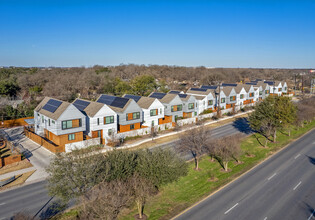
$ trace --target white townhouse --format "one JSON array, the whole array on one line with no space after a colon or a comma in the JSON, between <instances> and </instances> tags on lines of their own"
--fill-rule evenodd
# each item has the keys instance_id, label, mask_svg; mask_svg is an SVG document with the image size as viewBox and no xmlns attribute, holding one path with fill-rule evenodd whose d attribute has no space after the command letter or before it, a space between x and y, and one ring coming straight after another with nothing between
<instances>
[{"instance_id":1,"label":"white townhouse","mask_svg":"<svg viewBox=\"0 0 315 220\"><path fill-rule=\"evenodd\" d=\"M64 101L58 100L53 98L45 97L38 105L34 110L34 129L36 134L45 138L51 141L56 145L61 146L65 146L65 144L81 141L83 140L83 133L86 129L85 115L81 112L72 104Z\"/></svg>"},{"instance_id":2,"label":"white townhouse","mask_svg":"<svg viewBox=\"0 0 315 220\"><path fill-rule=\"evenodd\" d=\"M245 100L246 102L247 98L247 93L243 85L244 84L239 84L234 88L237 95L236 104L238 106L242 107L244 103Z\"/></svg>"},{"instance_id":3,"label":"white townhouse","mask_svg":"<svg viewBox=\"0 0 315 220\"><path fill-rule=\"evenodd\" d=\"M142 125L150 127L154 126L159 125L161 120L163 120L164 116L164 106L159 100L155 98L132 95L126 94L122 97L133 99L134 99L137 103L142 109L143 117L143 121Z\"/></svg>"},{"instance_id":4,"label":"white townhouse","mask_svg":"<svg viewBox=\"0 0 315 220\"><path fill-rule=\"evenodd\" d=\"M198 101L194 96L187 94L182 93L179 91L172 90L167 93L172 94L178 94L183 103L183 118L189 118L197 116L198 114L197 105L198 107Z\"/></svg>"},{"instance_id":5,"label":"white townhouse","mask_svg":"<svg viewBox=\"0 0 315 220\"><path fill-rule=\"evenodd\" d=\"M220 106L221 109L226 109L227 96L223 90L223 88L218 88L215 90L216 100L215 108L217 111L217 107Z\"/></svg>"},{"instance_id":6,"label":"white townhouse","mask_svg":"<svg viewBox=\"0 0 315 220\"><path fill-rule=\"evenodd\" d=\"M117 116L116 112L111 109L110 107L105 104L97 102L90 101L77 98L73 103L74 106L84 114L86 115L86 135L92 138L101 138L101 143L106 144L112 139L113 135L117 133Z\"/></svg>"},{"instance_id":7,"label":"white townhouse","mask_svg":"<svg viewBox=\"0 0 315 220\"><path fill-rule=\"evenodd\" d=\"M223 90L223 91L226 96L226 109L232 108L235 107L237 100L237 94L234 88L235 87L229 86L224 86L222 90Z\"/></svg>"},{"instance_id":8,"label":"white townhouse","mask_svg":"<svg viewBox=\"0 0 315 220\"><path fill-rule=\"evenodd\" d=\"M170 122L176 122L178 117L183 117L183 103L178 94L170 94L155 92L152 93L148 96L152 98L157 98L164 106L164 121L161 123Z\"/></svg>"},{"instance_id":9,"label":"white townhouse","mask_svg":"<svg viewBox=\"0 0 315 220\"><path fill-rule=\"evenodd\" d=\"M139 129L141 128L141 124L143 121L143 116L141 107L132 99L107 95L102 94L104 95L100 95L96 102L102 103L108 105L113 111L117 113L117 123L118 123L117 127L118 133L127 132L133 130Z\"/></svg>"},{"instance_id":10,"label":"white townhouse","mask_svg":"<svg viewBox=\"0 0 315 220\"><path fill-rule=\"evenodd\" d=\"M263 81L266 83L270 86L270 94L281 96L282 94L282 83L279 81Z\"/></svg>"},{"instance_id":11,"label":"white townhouse","mask_svg":"<svg viewBox=\"0 0 315 220\"><path fill-rule=\"evenodd\" d=\"M282 86L282 93L288 93L288 87L286 82L284 81L281 82Z\"/></svg>"},{"instance_id":12,"label":"white townhouse","mask_svg":"<svg viewBox=\"0 0 315 220\"><path fill-rule=\"evenodd\" d=\"M215 110L216 99L214 90L213 89L201 88L190 88L186 93L186 94L195 96L196 99L198 104L196 105L197 109L197 114L200 114L206 110ZM202 97L204 98L201 98Z\"/></svg>"},{"instance_id":13,"label":"white townhouse","mask_svg":"<svg viewBox=\"0 0 315 220\"><path fill-rule=\"evenodd\" d=\"M242 103L245 104L250 104L254 103L255 95L255 90L253 86L254 85L244 84L244 88L247 94L246 99L247 100Z\"/></svg>"}]
</instances>

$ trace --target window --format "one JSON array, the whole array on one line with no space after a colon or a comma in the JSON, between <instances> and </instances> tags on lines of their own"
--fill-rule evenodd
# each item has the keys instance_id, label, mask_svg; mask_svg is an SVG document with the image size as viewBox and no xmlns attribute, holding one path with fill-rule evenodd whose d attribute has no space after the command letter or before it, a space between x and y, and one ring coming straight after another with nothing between
<instances>
[{"instance_id":1,"label":"window","mask_svg":"<svg viewBox=\"0 0 315 220\"><path fill-rule=\"evenodd\" d=\"M174 105L172 106L171 107L171 111L174 112L178 111L182 111L182 105Z\"/></svg>"},{"instance_id":2,"label":"window","mask_svg":"<svg viewBox=\"0 0 315 220\"><path fill-rule=\"evenodd\" d=\"M197 116L197 112L194 112L194 115Z\"/></svg>"},{"instance_id":3,"label":"window","mask_svg":"<svg viewBox=\"0 0 315 220\"><path fill-rule=\"evenodd\" d=\"M42 116L42 123L44 123L44 116Z\"/></svg>"},{"instance_id":4,"label":"window","mask_svg":"<svg viewBox=\"0 0 315 220\"><path fill-rule=\"evenodd\" d=\"M182 105L177 105L177 109L178 111L182 111Z\"/></svg>"},{"instance_id":5,"label":"window","mask_svg":"<svg viewBox=\"0 0 315 220\"><path fill-rule=\"evenodd\" d=\"M69 134L68 136L68 140L71 141L71 140L75 140L75 134Z\"/></svg>"},{"instance_id":6,"label":"window","mask_svg":"<svg viewBox=\"0 0 315 220\"><path fill-rule=\"evenodd\" d=\"M179 116L175 115L175 122L177 122L178 117Z\"/></svg>"},{"instance_id":7,"label":"window","mask_svg":"<svg viewBox=\"0 0 315 220\"><path fill-rule=\"evenodd\" d=\"M134 113L127 113L126 116L127 121L130 120L140 119L140 112L136 112Z\"/></svg>"},{"instance_id":8,"label":"window","mask_svg":"<svg viewBox=\"0 0 315 220\"><path fill-rule=\"evenodd\" d=\"M209 100L208 103L209 106L213 105L213 100Z\"/></svg>"},{"instance_id":9,"label":"window","mask_svg":"<svg viewBox=\"0 0 315 220\"><path fill-rule=\"evenodd\" d=\"M97 137L101 137L101 130L98 130L97 133Z\"/></svg>"},{"instance_id":10,"label":"window","mask_svg":"<svg viewBox=\"0 0 315 220\"><path fill-rule=\"evenodd\" d=\"M244 98L244 94L240 94L240 99L243 99Z\"/></svg>"},{"instance_id":11,"label":"window","mask_svg":"<svg viewBox=\"0 0 315 220\"><path fill-rule=\"evenodd\" d=\"M104 124L109 124L114 123L114 116L106 116L108 117L104 117Z\"/></svg>"},{"instance_id":12,"label":"window","mask_svg":"<svg viewBox=\"0 0 315 220\"><path fill-rule=\"evenodd\" d=\"M98 117L97 119L97 125L101 124L100 123L100 121Z\"/></svg>"},{"instance_id":13,"label":"window","mask_svg":"<svg viewBox=\"0 0 315 220\"><path fill-rule=\"evenodd\" d=\"M39 117L40 115L38 112L37 116Z\"/></svg>"},{"instance_id":14,"label":"window","mask_svg":"<svg viewBox=\"0 0 315 220\"><path fill-rule=\"evenodd\" d=\"M154 109L150 110L150 116L154 116L158 115L158 109Z\"/></svg>"},{"instance_id":15,"label":"window","mask_svg":"<svg viewBox=\"0 0 315 220\"><path fill-rule=\"evenodd\" d=\"M198 105L196 102L196 107L197 109Z\"/></svg>"},{"instance_id":16,"label":"window","mask_svg":"<svg viewBox=\"0 0 315 220\"><path fill-rule=\"evenodd\" d=\"M112 134L112 129L108 129L108 136L111 136Z\"/></svg>"},{"instance_id":17,"label":"window","mask_svg":"<svg viewBox=\"0 0 315 220\"><path fill-rule=\"evenodd\" d=\"M265 94L269 94L269 90L265 90Z\"/></svg>"},{"instance_id":18,"label":"window","mask_svg":"<svg viewBox=\"0 0 315 220\"><path fill-rule=\"evenodd\" d=\"M48 124L50 127L50 119L48 119Z\"/></svg>"},{"instance_id":19,"label":"window","mask_svg":"<svg viewBox=\"0 0 315 220\"><path fill-rule=\"evenodd\" d=\"M281 89L280 87L278 90L279 92L283 90Z\"/></svg>"},{"instance_id":20,"label":"window","mask_svg":"<svg viewBox=\"0 0 315 220\"><path fill-rule=\"evenodd\" d=\"M262 95L262 91L259 91L259 95L261 96Z\"/></svg>"},{"instance_id":21,"label":"window","mask_svg":"<svg viewBox=\"0 0 315 220\"><path fill-rule=\"evenodd\" d=\"M52 120L52 124L55 124L55 122L56 121Z\"/></svg>"},{"instance_id":22,"label":"window","mask_svg":"<svg viewBox=\"0 0 315 220\"><path fill-rule=\"evenodd\" d=\"M160 108L160 114L162 114L162 108Z\"/></svg>"},{"instance_id":23,"label":"window","mask_svg":"<svg viewBox=\"0 0 315 220\"><path fill-rule=\"evenodd\" d=\"M154 120L152 120L151 125L154 126Z\"/></svg>"},{"instance_id":24,"label":"window","mask_svg":"<svg viewBox=\"0 0 315 220\"><path fill-rule=\"evenodd\" d=\"M236 100L236 96L230 96L230 101L235 101Z\"/></svg>"},{"instance_id":25,"label":"window","mask_svg":"<svg viewBox=\"0 0 315 220\"><path fill-rule=\"evenodd\" d=\"M62 121L62 130L67 129L73 128L72 127L72 120L67 120L69 121Z\"/></svg>"},{"instance_id":26,"label":"window","mask_svg":"<svg viewBox=\"0 0 315 220\"><path fill-rule=\"evenodd\" d=\"M189 103L188 105L188 109L194 109L194 103Z\"/></svg>"},{"instance_id":27,"label":"window","mask_svg":"<svg viewBox=\"0 0 315 220\"><path fill-rule=\"evenodd\" d=\"M130 130L133 130L135 128L134 124L131 124L130 126Z\"/></svg>"},{"instance_id":28,"label":"window","mask_svg":"<svg viewBox=\"0 0 315 220\"><path fill-rule=\"evenodd\" d=\"M225 98L221 98L221 103L225 103Z\"/></svg>"},{"instance_id":29,"label":"window","mask_svg":"<svg viewBox=\"0 0 315 220\"><path fill-rule=\"evenodd\" d=\"M287 89L287 87L284 87L284 91L288 90Z\"/></svg>"},{"instance_id":30,"label":"window","mask_svg":"<svg viewBox=\"0 0 315 220\"><path fill-rule=\"evenodd\" d=\"M249 97L254 97L254 93L249 93Z\"/></svg>"}]
</instances>

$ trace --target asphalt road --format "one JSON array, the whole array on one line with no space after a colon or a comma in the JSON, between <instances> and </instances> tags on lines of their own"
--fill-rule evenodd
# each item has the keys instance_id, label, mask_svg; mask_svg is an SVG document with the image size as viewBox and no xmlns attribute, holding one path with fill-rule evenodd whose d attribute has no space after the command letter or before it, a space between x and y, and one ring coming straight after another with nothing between
<instances>
[{"instance_id":1,"label":"asphalt road","mask_svg":"<svg viewBox=\"0 0 315 220\"><path fill-rule=\"evenodd\" d=\"M0 219L7 219L15 213L20 212L26 212L34 216L38 212L39 212L37 216L42 216L44 219L49 216L53 214L55 210L51 208L56 206L56 204L52 202L57 200L54 199L50 201L51 197L49 196L46 188L45 187L46 181L43 181L31 184L8 191L0 193ZM238 121L221 126L212 130L213 137L217 137L229 135L237 133L242 133L249 134L250 130L247 123L245 119L240 119ZM175 142L161 145L161 147L176 147L176 140ZM185 157L189 157L187 159L192 156L188 152ZM40 210L44 207L45 207L41 212Z\"/></svg>"},{"instance_id":2,"label":"asphalt road","mask_svg":"<svg viewBox=\"0 0 315 220\"><path fill-rule=\"evenodd\" d=\"M38 213L37 217L42 217L43 219L49 216L53 213L52 206L55 206L55 203L51 201L52 197L48 196L48 193L46 187L46 181L39 182L27 185L8 191L0 193L0 220L5 219L9 219L15 213L20 212L24 212L33 216ZM39 214L38 212L43 208L43 209Z\"/></svg>"},{"instance_id":3,"label":"asphalt road","mask_svg":"<svg viewBox=\"0 0 315 220\"><path fill-rule=\"evenodd\" d=\"M176 220L202 220L206 219L217 220L283 220L308 220L315 219L315 137L315 129L302 138L291 144L286 148L229 185L195 206L176 218Z\"/></svg>"}]
</instances>

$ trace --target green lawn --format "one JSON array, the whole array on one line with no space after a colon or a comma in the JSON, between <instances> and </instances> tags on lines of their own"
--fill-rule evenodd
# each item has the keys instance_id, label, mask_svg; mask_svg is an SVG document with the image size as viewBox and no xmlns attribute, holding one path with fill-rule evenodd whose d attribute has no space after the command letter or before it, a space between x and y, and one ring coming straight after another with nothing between
<instances>
[{"instance_id":1,"label":"green lawn","mask_svg":"<svg viewBox=\"0 0 315 220\"><path fill-rule=\"evenodd\" d=\"M268 148L263 148L258 142L254 135L252 135L244 139L241 146L244 153L240 160L244 163L237 164L233 161L229 163L229 168L232 172L222 172L222 168L218 162L210 162L210 158L208 156L204 156L200 162L200 171L193 170L194 164L190 163L190 170L188 175L176 182L163 187L158 195L149 199L145 207L144 212L150 219L169 219L182 211L226 184L251 168L267 157L308 131L315 127L315 120L313 122L299 129L293 129L290 137L280 132L277 135L277 143L268 143ZM123 216L119 219L135 219L133 217L136 213L136 209L123 213ZM217 181L209 181L213 176L217 178ZM244 155L256 155L253 157L249 157ZM258 138L263 141L263 136Z\"/></svg>"}]
</instances>

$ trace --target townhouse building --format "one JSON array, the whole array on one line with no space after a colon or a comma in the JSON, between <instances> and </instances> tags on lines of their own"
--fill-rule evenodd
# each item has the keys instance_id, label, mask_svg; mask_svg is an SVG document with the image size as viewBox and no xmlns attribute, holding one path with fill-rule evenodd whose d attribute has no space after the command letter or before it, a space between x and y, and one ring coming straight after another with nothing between
<instances>
[{"instance_id":1,"label":"townhouse building","mask_svg":"<svg viewBox=\"0 0 315 220\"><path fill-rule=\"evenodd\" d=\"M172 91L169 92L169 94L176 94L179 96L183 103L183 118L189 118L194 117L198 115L197 107L198 105L197 100L194 96L182 93L181 92L172 90Z\"/></svg>"},{"instance_id":2,"label":"townhouse building","mask_svg":"<svg viewBox=\"0 0 315 220\"><path fill-rule=\"evenodd\" d=\"M123 97L132 99L136 101L138 105L142 108L143 118L143 126L147 126L150 127L158 125L163 121L164 117L164 106L159 100L155 98L139 96L135 95L125 94Z\"/></svg>"},{"instance_id":3,"label":"townhouse building","mask_svg":"<svg viewBox=\"0 0 315 220\"><path fill-rule=\"evenodd\" d=\"M149 97L158 99L164 106L164 116L165 114L164 120L160 120L161 123L176 122L178 118L184 117L183 116L183 103L178 94L170 94L155 92L154 92L150 94Z\"/></svg>"},{"instance_id":4,"label":"townhouse building","mask_svg":"<svg viewBox=\"0 0 315 220\"><path fill-rule=\"evenodd\" d=\"M63 146L66 144L77 142L83 140L83 133L86 129L86 124L85 115L80 111L71 103L52 98L45 97L34 110L34 133L51 141L56 145Z\"/></svg>"},{"instance_id":5,"label":"townhouse building","mask_svg":"<svg viewBox=\"0 0 315 220\"><path fill-rule=\"evenodd\" d=\"M244 84L244 88L247 94L246 99L243 103L244 104L251 104L255 103L255 90L253 86L254 85Z\"/></svg>"},{"instance_id":6,"label":"townhouse building","mask_svg":"<svg viewBox=\"0 0 315 220\"><path fill-rule=\"evenodd\" d=\"M117 133L117 113L113 110L107 105L103 103L95 102L81 99L77 98L73 103L74 106L83 113L86 117L86 129L85 134L90 138L100 138L100 143L105 144L112 139L114 134Z\"/></svg>"},{"instance_id":7,"label":"townhouse building","mask_svg":"<svg viewBox=\"0 0 315 220\"><path fill-rule=\"evenodd\" d=\"M227 109L235 107L237 100L237 94L234 88L235 87L229 86L224 86L222 90L224 93L226 97L226 106L225 108Z\"/></svg>"},{"instance_id":8,"label":"townhouse building","mask_svg":"<svg viewBox=\"0 0 315 220\"><path fill-rule=\"evenodd\" d=\"M282 94L282 83L279 81L263 81L268 84L270 88L270 94L275 95L281 96Z\"/></svg>"},{"instance_id":9,"label":"townhouse building","mask_svg":"<svg viewBox=\"0 0 315 220\"><path fill-rule=\"evenodd\" d=\"M118 97L109 95L103 95L105 94L101 95L100 95L96 102L105 104L109 106L117 115L117 131L118 133L131 131L132 130L140 129L141 128L141 124L143 121L143 116L141 107L132 99L122 97Z\"/></svg>"},{"instance_id":10,"label":"townhouse building","mask_svg":"<svg viewBox=\"0 0 315 220\"><path fill-rule=\"evenodd\" d=\"M211 110L215 111L215 106L216 100L215 93L213 89L201 88L190 88L186 93L186 94L191 95L195 97L197 102L196 107L197 113L198 115L205 111L206 110Z\"/></svg>"}]
</instances>

